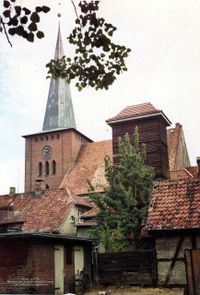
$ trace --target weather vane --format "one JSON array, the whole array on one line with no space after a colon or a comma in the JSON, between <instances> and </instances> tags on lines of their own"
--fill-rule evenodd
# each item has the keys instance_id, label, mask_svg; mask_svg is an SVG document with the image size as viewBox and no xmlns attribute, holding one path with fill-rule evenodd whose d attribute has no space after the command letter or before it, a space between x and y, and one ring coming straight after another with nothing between
<instances>
[{"instance_id":1,"label":"weather vane","mask_svg":"<svg viewBox=\"0 0 200 295\"><path fill-rule=\"evenodd\" d=\"M61 16L60 8L61 2L58 3L59 7L59 11L57 15L60 19Z\"/></svg>"}]
</instances>

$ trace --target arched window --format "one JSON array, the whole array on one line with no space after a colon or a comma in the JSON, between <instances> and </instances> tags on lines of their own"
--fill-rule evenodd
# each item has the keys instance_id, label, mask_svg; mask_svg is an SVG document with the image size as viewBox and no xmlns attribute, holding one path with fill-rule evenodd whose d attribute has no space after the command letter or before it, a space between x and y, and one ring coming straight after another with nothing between
<instances>
[{"instance_id":1,"label":"arched window","mask_svg":"<svg viewBox=\"0 0 200 295\"><path fill-rule=\"evenodd\" d=\"M49 174L49 162L47 160L45 163L45 173L47 177Z\"/></svg>"},{"instance_id":2,"label":"arched window","mask_svg":"<svg viewBox=\"0 0 200 295\"><path fill-rule=\"evenodd\" d=\"M43 169L42 164L43 163L39 162L38 167L38 175L41 176L42 176L42 171Z\"/></svg>"},{"instance_id":3,"label":"arched window","mask_svg":"<svg viewBox=\"0 0 200 295\"><path fill-rule=\"evenodd\" d=\"M55 175L56 173L56 161L54 159L52 162L52 175Z\"/></svg>"}]
</instances>

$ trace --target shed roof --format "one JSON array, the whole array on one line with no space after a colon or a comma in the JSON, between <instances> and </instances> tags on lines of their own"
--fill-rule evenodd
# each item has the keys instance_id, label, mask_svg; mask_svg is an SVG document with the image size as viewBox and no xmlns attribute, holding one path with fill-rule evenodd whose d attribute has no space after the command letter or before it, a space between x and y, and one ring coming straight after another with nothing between
<instances>
[{"instance_id":1,"label":"shed roof","mask_svg":"<svg viewBox=\"0 0 200 295\"><path fill-rule=\"evenodd\" d=\"M49 240L57 242L57 241L62 242L67 242L83 244L88 243L92 244L93 243L98 240L84 237L70 236L57 234L47 233L43 233L25 232L19 232L17 233L0 233L0 240L5 240L5 239L9 240L16 239L24 239Z\"/></svg>"}]
</instances>

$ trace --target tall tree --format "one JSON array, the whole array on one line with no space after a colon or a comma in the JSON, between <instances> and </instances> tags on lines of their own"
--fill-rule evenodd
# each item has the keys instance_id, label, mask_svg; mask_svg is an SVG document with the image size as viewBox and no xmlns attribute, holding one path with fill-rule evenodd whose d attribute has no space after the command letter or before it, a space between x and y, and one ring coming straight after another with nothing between
<instances>
[{"instance_id":1,"label":"tall tree","mask_svg":"<svg viewBox=\"0 0 200 295\"><path fill-rule=\"evenodd\" d=\"M97 225L94 231L94 235L100 239L108 252L119 251L129 246L137 247L137 241L140 236L141 226L142 222L146 216L153 187L154 174L153 169L145 164L145 160L146 154L144 145L140 147L139 142L138 131L136 127L132 142L127 133L119 142L119 164L116 165L112 164L110 159L107 155L105 158L105 174L108 184L104 194L92 193L92 199L99 209L96 219Z\"/></svg>"}]
</instances>

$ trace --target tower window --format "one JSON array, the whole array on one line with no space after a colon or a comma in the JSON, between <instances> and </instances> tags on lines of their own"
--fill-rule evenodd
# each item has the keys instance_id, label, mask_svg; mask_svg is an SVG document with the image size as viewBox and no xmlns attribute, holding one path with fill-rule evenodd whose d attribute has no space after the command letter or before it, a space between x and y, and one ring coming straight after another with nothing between
<instances>
[{"instance_id":1,"label":"tower window","mask_svg":"<svg viewBox=\"0 0 200 295\"><path fill-rule=\"evenodd\" d=\"M55 175L56 173L56 161L54 159L52 162L52 175Z\"/></svg>"},{"instance_id":2,"label":"tower window","mask_svg":"<svg viewBox=\"0 0 200 295\"><path fill-rule=\"evenodd\" d=\"M49 174L49 162L47 160L45 163L45 173L47 177Z\"/></svg>"},{"instance_id":3,"label":"tower window","mask_svg":"<svg viewBox=\"0 0 200 295\"><path fill-rule=\"evenodd\" d=\"M38 175L41 176L42 176L42 171L43 169L42 164L43 163L39 162L38 167Z\"/></svg>"}]
</instances>

